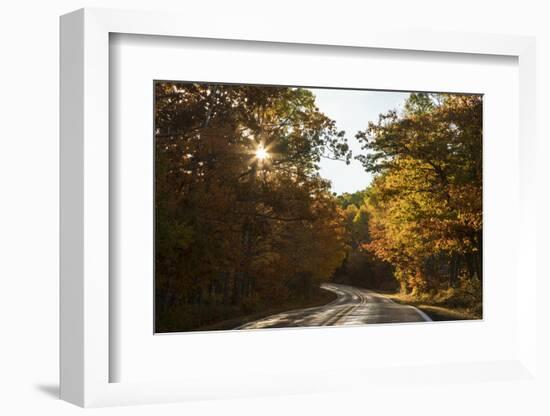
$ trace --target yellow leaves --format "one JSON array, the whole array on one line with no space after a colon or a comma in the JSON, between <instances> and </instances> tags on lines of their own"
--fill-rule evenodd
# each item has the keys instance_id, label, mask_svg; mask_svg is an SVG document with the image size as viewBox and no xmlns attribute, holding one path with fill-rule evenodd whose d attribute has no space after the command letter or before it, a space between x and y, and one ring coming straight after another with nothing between
<instances>
[{"instance_id":1,"label":"yellow leaves","mask_svg":"<svg viewBox=\"0 0 550 416\"><path fill-rule=\"evenodd\" d=\"M404 114L400 115L391 112L381 118L379 125L369 125L369 129L362 137L369 136L366 148L372 151L366 158L365 166L377 174L368 192L365 207L369 215L370 242L361 246L396 267L396 276L410 286L422 289L426 282L424 263L440 255L455 253L466 256L480 251L482 222L481 149L481 96L470 96L413 94Z\"/></svg>"}]
</instances>

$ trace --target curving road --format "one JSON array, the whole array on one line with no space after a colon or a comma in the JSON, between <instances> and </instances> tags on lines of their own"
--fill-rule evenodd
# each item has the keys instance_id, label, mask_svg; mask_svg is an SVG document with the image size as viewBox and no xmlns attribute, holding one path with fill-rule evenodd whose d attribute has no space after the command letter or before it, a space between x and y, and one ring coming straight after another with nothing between
<instances>
[{"instance_id":1,"label":"curving road","mask_svg":"<svg viewBox=\"0 0 550 416\"><path fill-rule=\"evenodd\" d=\"M293 310L273 315L248 323L237 328L242 329L276 328L287 327L359 325L377 323L394 323L432 321L427 315L414 306L398 304L383 295L367 290L345 285L330 283L321 284L321 288L335 293L338 297L334 301L324 306Z\"/></svg>"}]
</instances>

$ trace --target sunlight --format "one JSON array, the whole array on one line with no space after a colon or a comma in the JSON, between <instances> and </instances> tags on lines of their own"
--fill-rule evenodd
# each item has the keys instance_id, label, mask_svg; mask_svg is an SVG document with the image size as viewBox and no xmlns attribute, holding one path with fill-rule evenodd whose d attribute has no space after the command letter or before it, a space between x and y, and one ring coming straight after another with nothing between
<instances>
[{"instance_id":1,"label":"sunlight","mask_svg":"<svg viewBox=\"0 0 550 416\"><path fill-rule=\"evenodd\" d=\"M266 160L264 159L269 158L269 154L266 149L262 146L261 145L256 149L255 154L256 158L261 161Z\"/></svg>"}]
</instances>

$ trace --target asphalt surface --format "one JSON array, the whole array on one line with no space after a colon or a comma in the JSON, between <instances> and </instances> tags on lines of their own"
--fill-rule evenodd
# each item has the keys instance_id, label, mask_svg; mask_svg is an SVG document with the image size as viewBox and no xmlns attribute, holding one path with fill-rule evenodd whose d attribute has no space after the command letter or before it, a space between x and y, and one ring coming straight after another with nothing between
<instances>
[{"instance_id":1,"label":"asphalt surface","mask_svg":"<svg viewBox=\"0 0 550 416\"><path fill-rule=\"evenodd\" d=\"M334 301L324 306L299 309L276 314L243 325L236 329L279 328L286 327L331 326L413 322L432 321L427 315L414 306L399 304L381 294L371 291L341 284L326 283L321 285L322 289L335 293L338 297Z\"/></svg>"}]
</instances>

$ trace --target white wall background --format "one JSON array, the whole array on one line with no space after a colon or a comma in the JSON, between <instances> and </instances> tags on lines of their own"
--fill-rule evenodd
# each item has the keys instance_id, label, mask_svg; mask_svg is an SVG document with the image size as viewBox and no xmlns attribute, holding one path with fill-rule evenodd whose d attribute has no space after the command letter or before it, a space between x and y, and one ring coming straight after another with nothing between
<instances>
[{"instance_id":1,"label":"white wall background","mask_svg":"<svg viewBox=\"0 0 550 416\"><path fill-rule=\"evenodd\" d=\"M2 199L0 205L0 413L5 415L36 414L72 415L83 411L56 399L58 378L58 63L58 16L81 7L104 7L175 10L187 13L190 19L201 19L207 26L215 14L234 20L239 32L266 19L280 21L282 30L289 25L300 25L305 30L311 25L324 25L329 32L348 25L363 26L388 23L412 27L425 27L441 30L537 35L538 59L539 208L539 276L550 276L543 261L548 254L547 234L550 229L546 214L549 210L550 170L548 161L550 130L548 126L550 86L550 14L544 1L467 0L447 2L439 0L315 1L279 0L270 2L254 1L89 0L85 2L64 0L12 0L3 3L0 13L0 144L0 182ZM548 414L550 405L542 400L544 392L521 386L500 383L482 388L461 384L448 388L434 386L430 392L415 389L395 395L390 386L384 396L370 397L367 390L362 398L341 393L321 396L277 397L240 400L92 410L98 415L147 414L161 411L166 414L213 415L345 414L351 412L365 414L389 414L410 413L411 408L426 414L471 415L494 414ZM549 292L549 282L542 280L539 286L540 334L544 349L539 357L546 374L550 374L547 357L550 346L547 322L550 314L543 295Z\"/></svg>"}]
</instances>

